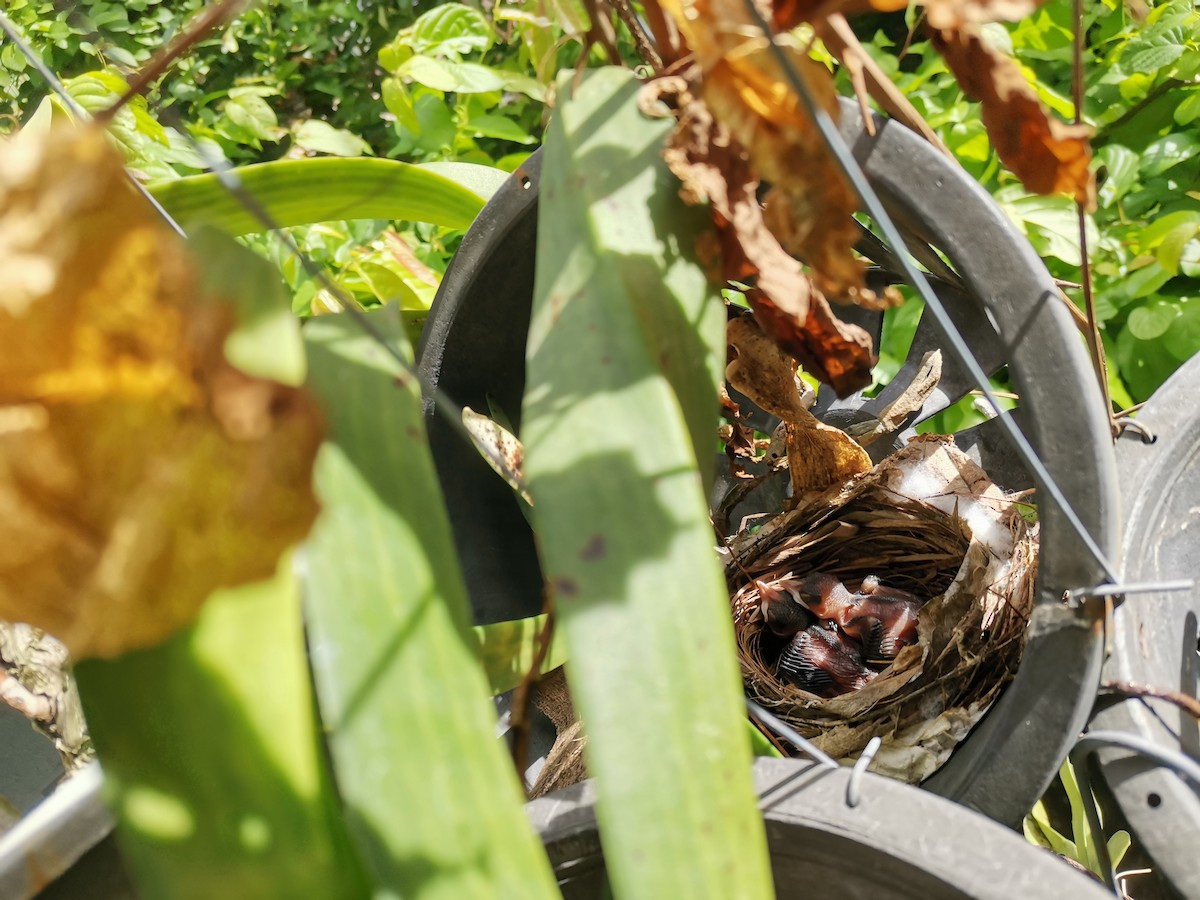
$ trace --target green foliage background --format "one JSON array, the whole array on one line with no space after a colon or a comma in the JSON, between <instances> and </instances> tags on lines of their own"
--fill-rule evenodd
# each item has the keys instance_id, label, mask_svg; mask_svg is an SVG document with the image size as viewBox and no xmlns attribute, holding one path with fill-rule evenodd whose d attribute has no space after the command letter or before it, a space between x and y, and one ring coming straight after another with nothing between
<instances>
[{"instance_id":1,"label":"green foliage background","mask_svg":"<svg viewBox=\"0 0 1200 900\"><path fill-rule=\"evenodd\" d=\"M239 163L287 156L372 154L417 162L446 159L491 164L511 171L541 139L546 86L559 68L577 64L587 18L576 1L497 3L488 9L450 2L422 12L407 4L362 4L340 0L305 3L265 0L192 50L148 98L121 115L116 133L134 169L150 181L193 173L205 164L179 131L186 130L209 154ZM1122 0L1096 0L1087 4L1085 121L1094 127L1100 203L1091 228L1094 281L1112 373L1109 386L1117 408L1143 401L1200 346L1200 15L1188 0L1154 3L1142 23L1132 17ZM860 37L972 175L978 178L1023 231L1057 277L1078 282L1079 251L1073 206L1066 198L1029 196L996 161L974 104L967 101L921 32L915 7L905 14L866 17L855 22ZM100 109L122 91L122 77L183 28L204 0L77 0L65 15L52 0L11 0L7 12L85 108ZM319 225L296 232L301 246L338 275L340 284L368 304L386 301L402 284L429 301L430 284L418 285L378 240L388 223L358 222ZM1044 102L1062 118L1074 115L1070 98L1072 22L1071 0L1050 0L1030 18L1010 26L986 26L991 40L1014 53ZM0 83L11 104L0 130L33 116L48 91L13 45L0 45ZM458 243L456 232L401 223L399 229L421 261L440 273ZM281 265L305 314L320 291L269 237L258 246ZM882 353L883 378L902 356L917 317L912 308L892 321ZM937 423L948 431L971 424L977 414L965 403Z\"/></svg>"}]
</instances>

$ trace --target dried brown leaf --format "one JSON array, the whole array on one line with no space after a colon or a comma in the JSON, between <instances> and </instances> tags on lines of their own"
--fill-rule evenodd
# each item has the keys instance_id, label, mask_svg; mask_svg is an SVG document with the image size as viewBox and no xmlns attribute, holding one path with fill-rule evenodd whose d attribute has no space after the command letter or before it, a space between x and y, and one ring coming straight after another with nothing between
<instances>
[{"instance_id":1,"label":"dried brown leaf","mask_svg":"<svg viewBox=\"0 0 1200 900\"><path fill-rule=\"evenodd\" d=\"M726 377L731 384L765 410L783 419L787 425L787 455L794 495L825 489L871 469L872 463L865 451L851 438L839 429L820 422L808 411L796 383L795 364L748 316L728 322L727 337L732 358L726 370Z\"/></svg>"},{"instance_id":2,"label":"dried brown leaf","mask_svg":"<svg viewBox=\"0 0 1200 900\"><path fill-rule=\"evenodd\" d=\"M700 94L714 117L745 150L754 173L788 196L787 208L792 217L787 246L812 266L818 288L827 294L853 300L863 290L862 267L851 252L858 238L851 216L858 203L771 48L741 0L668 0L662 7L670 13L694 52L701 73ZM810 58L790 35L783 34L776 41L816 102L836 120L840 110L831 74L824 66Z\"/></svg>"},{"instance_id":3,"label":"dried brown leaf","mask_svg":"<svg viewBox=\"0 0 1200 900\"><path fill-rule=\"evenodd\" d=\"M276 571L278 555L303 537L317 513L309 482L321 430L315 406L303 392L245 375L225 362L223 344L233 325L232 309L201 295L195 266L180 240L126 182L120 159L99 128L57 128L44 135L24 134L0 148L0 266L6 274L0 314L0 619L28 621L60 637L75 657L114 655L158 642L189 622L212 590L267 577Z\"/></svg>"},{"instance_id":4,"label":"dried brown leaf","mask_svg":"<svg viewBox=\"0 0 1200 900\"><path fill-rule=\"evenodd\" d=\"M760 327L787 353L801 362L807 371L844 394L869 384L873 360L870 337L863 329L838 321L826 301L764 223L762 208L757 198L758 180L751 170L747 154L724 126L716 122L704 103L683 94L679 124L664 151L665 160L682 182L681 195L688 203L709 202L720 241L724 279L756 283L747 296Z\"/></svg>"},{"instance_id":5,"label":"dried brown leaf","mask_svg":"<svg viewBox=\"0 0 1200 900\"><path fill-rule=\"evenodd\" d=\"M1066 193L1090 209L1094 209L1096 200L1095 180L1091 170L1090 128L1083 125L1066 124L1052 117L1042 104L1014 60L989 46L973 25L958 29L932 30L931 39L969 97L980 102L983 121L998 157L1030 191L1041 194Z\"/></svg>"}]
</instances>

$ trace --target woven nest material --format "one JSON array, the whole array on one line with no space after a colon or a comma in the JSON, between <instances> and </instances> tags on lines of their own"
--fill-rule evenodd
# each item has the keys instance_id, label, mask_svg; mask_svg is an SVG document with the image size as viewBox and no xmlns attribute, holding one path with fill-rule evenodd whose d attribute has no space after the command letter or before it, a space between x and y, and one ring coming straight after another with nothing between
<instances>
[{"instance_id":1,"label":"woven nest material","mask_svg":"<svg viewBox=\"0 0 1200 900\"><path fill-rule=\"evenodd\" d=\"M753 534L733 539L727 570L740 659L748 693L836 759L856 755L877 734L884 741L871 768L915 784L933 773L985 712L1016 671L1034 595L1038 530L1021 515L1019 507L946 437L925 435L850 482L807 497ZM906 647L861 689L824 699L778 677L776 666L785 642L764 625L760 584L823 572L851 585L871 577L927 600L918 612L917 643Z\"/></svg>"}]
</instances>

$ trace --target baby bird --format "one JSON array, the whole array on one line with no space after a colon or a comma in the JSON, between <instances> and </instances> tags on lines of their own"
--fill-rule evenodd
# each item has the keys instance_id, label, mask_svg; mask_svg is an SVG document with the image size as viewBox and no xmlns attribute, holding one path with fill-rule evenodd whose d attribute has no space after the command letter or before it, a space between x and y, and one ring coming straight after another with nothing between
<instances>
[{"instance_id":1,"label":"baby bird","mask_svg":"<svg viewBox=\"0 0 1200 900\"><path fill-rule=\"evenodd\" d=\"M858 591L852 594L836 577L820 572L811 572L790 591L818 619L834 621L848 635L857 639L861 644L864 658L869 661L891 661L905 647L917 642L917 612L923 602L914 595L899 589L883 586L874 575L864 579Z\"/></svg>"},{"instance_id":2,"label":"baby bird","mask_svg":"<svg viewBox=\"0 0 1200 900\"><path fill-rule=\"evenodd\" d=\"M790 579L785 578L772 582L754 581L760 598L760 607L765 623L774 634L784 638L790 638L803 630L813 623L813 616L792 587Z\"/></svg>"},{"instance_id":3,"label":"baby bird","mask_svg":"<svg viewBox=\"0 0 1200 900\"><path fill-rule=\"evenodd\" d=\"M831 697L863 688L876 674L866 667L861 654L853 642L846 641L836 627L831 629L815 623L794 636L781 655L777 665L777 673L780 678L802 689L823 697Z\"/></svg>"},{"instance_id":4,"label":"baby bird","mask_svg":"<svg viewBox=\"0 0 1200 900\"><path fill-rule=\"evenodd\" d=\"M903 648L917 643L917 614L924 601L907 591L881 584L876 576L869 576L862 583L854 598L856 614L843 626L848 633L856 633L862 642L864 655L869 660L893 660Z\"/></svg>"}]
</instances>

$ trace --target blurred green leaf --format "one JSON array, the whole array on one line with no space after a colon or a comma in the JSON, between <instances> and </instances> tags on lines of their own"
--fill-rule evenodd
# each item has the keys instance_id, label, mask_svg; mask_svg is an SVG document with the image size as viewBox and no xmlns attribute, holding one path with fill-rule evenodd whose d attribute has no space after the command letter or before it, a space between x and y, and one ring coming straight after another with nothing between
<instances>
[{"instance_id":1,"label":"blurred green leaf","mask_svg":"<svg viewBox=\"0 0 1200 900\"><path fill-rule=\"evenodd\" d=\"M131 653L112 661L88 660L75 667L91 735L104 768L110 801L117 815L122 853L143 897L249 900L272 898L364 898L370 896L359 861L351 848L319 743L295 578L285 557L275 579L217 593L208 601L195 625L157 648Z\"/></svg>"},{"instance_id":2,"label":"blurred green leaf","mask_svg":"<svg viewBox=\"0 0 1200 900\"><path fill-rule=\"evenodd\" d=\"M377 880L381 896L538 898L558 896L546 859L524 816L516 775L495 735L495 720L474 634L468 625L466 596L436 476L424 434L421 396L414 381L349 315L314 318L307 327L310 380L329 418L330 438L317 460L316 487L323 509L306 549L306 598L312 659L321 711L352 833ZM407 358L412 358L393 307L366 314L376 331Z\"/></svg>"},{"instance_id":3,"label":"blurred green leaf","mask_svg":"<svg viewBox=\"0 0 1200 900\"><path fill-rule=\"evenodd\" d=\"M291 312L291 298L276 268L256 253L240 245L227 234L202 226L188 237L189 248L199 263L198 269L203 289L208 294L234 304L238 315L238 324L225 341L225 353L229 362L246 374L296 386L303 383L305 376L305 356L299 321Z\"/></svg>"},{"instance_id":4,"label":"blurred green leaf","mask_svg":"<svg viewBox=\"0 0 1200 900\"><path fill-rule=\"evenodd\" d=\"M466 229L485 202L479 195L437 173L410 164L384 159L315 158L300 160L286 160L240 167L235 174L243 187L268 212L279 227L343 219L372 218L420 221ZM214 173L152 184L149 190L174 218L186 225L204 222L234 235L265 231L266 227L237 198L226 191Z\"/></svg>"},{"instance_id":5,"label":"blurred green leaf","mask_svg":"<svg viewBox=\"0 0 1200 900\"><path fill-rule=\"evenodd\" d=\"M1146 341L1155 339L1166 332L1178 315L1178 308L1173 304L1163 301L1154 301L1138 307L1130 312L1127 324L1132 334L1139 339Z\"/></svg>"},{"instance_id":6,"label":"blurred green leaf","mask_svg":"<svg viewBox=\"0 0 1200 900\"><path fill-rule=\"evenodd\" d=\"M1145 177L1158 175L1200 153L1200 136L1184 133L1168 135L1149 144L1143 152L1140 167L1141 174Z\"/></svg>"},{"instance_id":7,"label":"blurred green leaf","mask_svg":"<svg viewBox=\"0 0 1200 900\"><path fill-rule=\"evenodd\" d=\"M459 3L448 3L434 7L419 17L412 27L409 42L414 51L419 54L442 55L458 55L488 49L492 43L492 28L486 17L475 8Z\"/></svg>"},{"instance_id":8,"label":"blurred green leaf","mask_svg":"<svg viewBox=\"0 0 1200 900\"><path fill-rule=\"evenodd\" d=\"M299 124L292 132L296 145L302 149L313 152L325 153L342 157L355 157L372 154L370 145L360 138L346 130L336 128L321 120L309 119Z\"/></svg>"},{"instance_id":9,"label":"blurred green leaf","mask_svg":"<svg viewBox=\"0 0 1200 900\"><path fill-rule=\"evenodd\" d=\"M724 311L696 258L696 241L706 216L683 205L659 152L670 122L644 118L637 107L638 82L630 71L609 68L559 76L557 112L549 127L540 196L538 261L521 437L543 566L567 643L573 696L588 735L588 766L597 782L599 824L614 892L621 897L763 897L772 894L763 830L750 778L750 754L725 581L715 555L701 470L711 468L717 382L724 362Z\"/></svg>"},{"instance_id":10,"label":"blurred green leaf","mask_svg":"<svg viewBox=\"0 0 1200 900\"><path fill-rule=\"evenodd\" d=\"M1136 182L1140 160L1137 154L1125 147L1118 144L1109 144L1097 150L1097 156L1105 167L1107 176L1098 191L1098 199L1101 206L1106 207L1122 197Z\"/></svg>"},{"instance_id":11,"label":"blurred green leaf","mask_svg":"<svg viewBox=\"0 0 1200 900\"><path fill-rule=\"evenodd\" d=\"M524 144L532 144L536 142L534 137L510 119L501 115L491 114L483 114L470 119L466 124L465 129L477 136L489 137Z\"/></svg>"}]
</instances>

